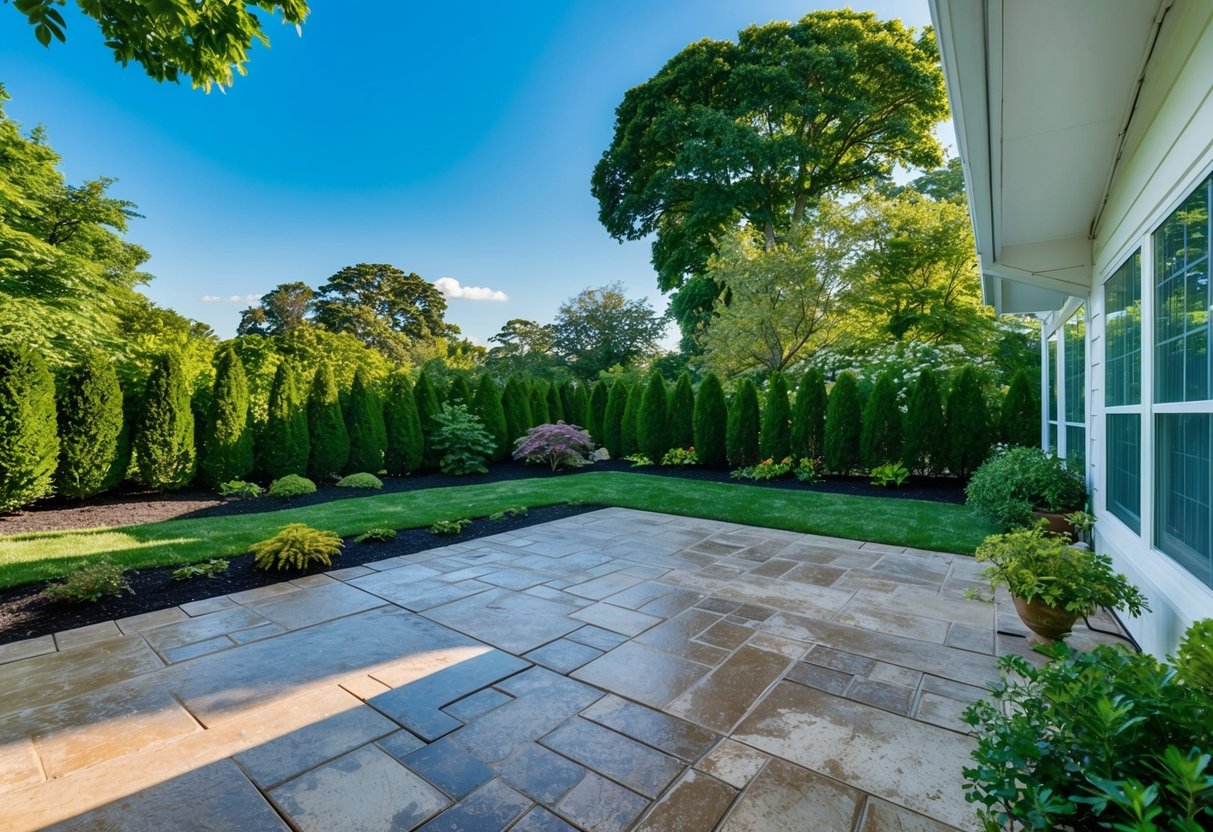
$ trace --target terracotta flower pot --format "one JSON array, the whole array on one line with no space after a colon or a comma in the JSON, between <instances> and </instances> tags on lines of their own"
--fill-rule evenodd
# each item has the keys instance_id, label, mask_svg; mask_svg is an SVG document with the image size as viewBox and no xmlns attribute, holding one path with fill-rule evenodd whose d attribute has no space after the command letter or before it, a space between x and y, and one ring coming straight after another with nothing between
<instances>
[{"instance_id":1,"label":"terracotta flower pot","mask_svg":"<svg viewBox=\"0 0 1213 832\"><path fill-rule=\"evenodd\" d=\"M1038 520L1043 519L1048 521L1048 531L1061 534L1067 535L1071 541L1077 541L1077 531L1065 518L1065 513L1055 512L1048 512L1041 510L1034 510L1033 515Z\"/></svg>"},{"instance_id":2,"label":"terracotta flower pot","mask_svg":"<svg viewBox=\"0 0 1213 832\"><path fill-rule=\"evenodd\" d=\"M1013 595L1013 601L1017 611L1024 624L1035 635L1027 637L1029 642L1035 644L1048 644L1062 639L1070 633L1079 616L1075 613L1051 607L1037 599L1026 601L1019 597Z\"/></svg>"}]
</instances>

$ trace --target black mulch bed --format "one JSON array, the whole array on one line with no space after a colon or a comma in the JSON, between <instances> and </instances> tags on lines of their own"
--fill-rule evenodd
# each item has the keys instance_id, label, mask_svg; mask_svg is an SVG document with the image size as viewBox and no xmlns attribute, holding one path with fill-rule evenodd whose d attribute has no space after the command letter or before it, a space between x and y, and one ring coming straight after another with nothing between
<instances>
[{"instance_id":1,"label":"black mulch bed","mask_svg":"<svg viewBox=\"0 0 1213 832\"><path fill-rule=\"evenodd\" d=\"M597 463L581 469L553 473L542 467L508 463L494 465L488 474L461 477L438 474L385 478L382 492L321 487L316 494L292 499L218 500L212 492L188 491L169 495L126 493L102 498L86 504L90 525L112 526L174 518L214 518L313 505L333 500L358 498L380 493L397 493L429 488L506 481L523 478L573 476L590 471L625 471L703 481L739 482L760 487L954 503L964 503L964 490L959 480L912 477L898 489L872 486L867 477L827 477L818 483L804 484L792 478L763 482L731 479L726 471L692 468L633 467L623 460ZM253 568L250 554L231 559L227 574L211 579L171 580L172 567L131 571L127 576L134 592L92 604L73 605L48 599L42 583L0 590L0 644L151 611L286 580L306 573L264 572ZM333 568L343 568L520 528L578 514L598 507L562 505L531 509L527 515L496 521L477 519L457 538L435 536L426 529L403 530L394 541L383 544L348 544ZM0 524L0 534L79 527L80 505L51 499L12 519L23 521L18 528Z\"/></svg>"}]
</instances>

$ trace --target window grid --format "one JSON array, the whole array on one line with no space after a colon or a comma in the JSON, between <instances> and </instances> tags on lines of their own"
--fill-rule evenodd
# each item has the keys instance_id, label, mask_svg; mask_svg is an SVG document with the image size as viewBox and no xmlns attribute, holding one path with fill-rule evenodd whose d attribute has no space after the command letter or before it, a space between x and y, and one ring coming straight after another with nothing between
<instances>
[{"instance_id":1,"label":"window grid","mask_svg":"<svg viewBox=\"0 0 1213 832\"><path fill-rule=\"evenodd\" d=\"M1106 353L1105 404L1110 407L1141 404L1141 253L1139 249L1105 282L1105 337Z\"/></svg>"},{"instance_id":2,"label":"window grid","mask_svg":"<svg viewBox=\"0 0 1213 832\"><path fill-rule=\"evenodd\" d=\"M1141 534L1141 420L1138 414L1115 413L1107 416L1106 447L1107 455L1106 470L1107 480L1106 501L1107 509L1137 534Z\"/></svg>"}]
</instances>

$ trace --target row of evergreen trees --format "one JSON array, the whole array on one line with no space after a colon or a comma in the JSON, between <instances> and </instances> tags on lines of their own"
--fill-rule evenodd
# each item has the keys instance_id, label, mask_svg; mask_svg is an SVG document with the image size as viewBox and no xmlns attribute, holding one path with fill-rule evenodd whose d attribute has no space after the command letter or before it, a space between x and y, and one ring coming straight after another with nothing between
<instances>
[{"instance_id":1,"label":"row of evergreen trees","mask_svg":"<svg viewBox=\"0 0 1213 832\"><path fill-rule=\"evenodd\" d=\"M614 457L641 454L659 463L671 448L695 448L700 465L738 468L787 457L821 459L829 472L842 473L898 461L917 472L966 476L984 460L993 438L1017 444L1036 444L1040 414L1031 383L1021 374L1013 380L997 420L988 411L976 371L963 369L945 393L934 373L925 370L914 385L904 414L891 377L881 377L863 404L854 375L841 373L829 393L818 371L806 372L792 398L782 375L773 375L763 396L749 379L742 380L730 400L717 377L709 373L696 390L685 372L672 387L657 373L643 383L551 384L511 377L502 390L485 374L474 388L460 375L443 391L423 372L414 381L401 372L375 387L358 371L349 390L339 391L330 368L322 364L311 377L300 378L289 361L279 364L270 391L266 420L255 426L250 416L248 382L238 354L230 347L218 352L213 386L205 412L194 412L178 359L169 353L156 361L139 404L126 403L113 367L99 355L90 356L60 379L59 391L41 359L28 349L0 347L0 511L18 507L53 492L83 499L115 486L127 477L153 490L174 489L196 482L208 487L248 478L269 481L291 473L322 480L361 470L399 475L438 466L434 418L444 403L464 407L479 418L495 442L494 459L507 459L516 439L534 425L562 421L581 425Z\"/></svg>"}]
</instances>

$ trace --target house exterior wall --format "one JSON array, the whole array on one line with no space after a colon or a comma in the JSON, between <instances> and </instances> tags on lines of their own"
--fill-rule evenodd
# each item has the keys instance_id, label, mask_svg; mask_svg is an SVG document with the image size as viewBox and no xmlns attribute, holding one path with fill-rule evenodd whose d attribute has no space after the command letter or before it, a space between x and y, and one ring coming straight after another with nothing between
<instances>
[{"instance_id":1,"label":"house exterior wall","mask_svg":"<svg viewBox=\"0 0 1213 832\"><path fill-rule=\"evenodd\" d=\"M1161 656L1172 654L1186 626L1195 619L1213 616L1213 590L1155 548L1155 407L1153 403L1154 353L1153 333L1154 267L1153 232L1197 186L1213 173L1213 6L1207 3L1178 3L1163 25L1126 139L1124 151L1111 182L1107 201L1094 230L1092 284L1087 303L1086 470L1097 517L1097 548L1110 554L1117 565L1148 595L1153 613L1125 622L1144 649ZM1141 512L1140 535L1107 510L1106 419L1109 410L1105 406L1107 325L1104 283L1139 248L1142 257ZM1213 413L1213 401L1183 403L1184 412ZM1062 315L1055 313L1045 326L1060 324Z\"/></svg>"}]
</instances>

